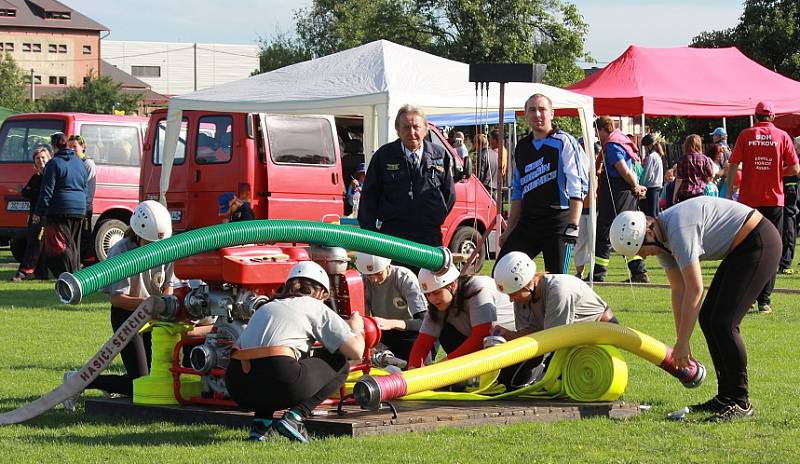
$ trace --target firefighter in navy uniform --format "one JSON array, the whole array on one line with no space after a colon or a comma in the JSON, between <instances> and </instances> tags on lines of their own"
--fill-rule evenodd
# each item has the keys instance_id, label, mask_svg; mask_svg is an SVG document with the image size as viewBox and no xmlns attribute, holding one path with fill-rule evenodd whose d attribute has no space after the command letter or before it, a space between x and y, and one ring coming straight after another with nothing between
<instances>
[{"instance_id":1,"label":"firefighter in navy uniform","mask_svg":"<svg viewBox=\"0 0 800 464\"><path fill-rule=\"evenodd\" d=\"M398 112L395 123L399 139L384 145L376 151L370 162L363 185L358 214L358 222L362 229L379 232L420 243L435 246L442 246L441 226L455 202L455 191L450 154L443 148L423 141L428 131L426 116L421 110L410 105L404 105Z\"/></svg>"},{"instance_id":2,"label":"firefighter in navy uniform","mask_svg":"<svg viewBox=\"0 0 800 464\"><path fill-rule=\"evenodd\" d=\"M584 198L588 190L587 162L572 136L554 127L552 121L554 115L551 101L546 95L536 94L529 98L525 105L525 117L532 129L532 134L521 139L515 150L511 191L511 204L508 227L500 237L501 250L496 260L513 251L522 251L532 259L542 252L547 272L554 274L563 272L566 243L575 243L578 236L578 226Z\"/></svg>"}]
</instances>

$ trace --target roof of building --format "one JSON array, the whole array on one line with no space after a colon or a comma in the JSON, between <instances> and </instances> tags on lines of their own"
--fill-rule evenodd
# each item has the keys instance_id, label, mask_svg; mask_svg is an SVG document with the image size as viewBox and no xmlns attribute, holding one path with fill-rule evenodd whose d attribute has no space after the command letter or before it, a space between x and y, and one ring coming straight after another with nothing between
<instances>
[{"instance_id":1,"label":"roof of building","mask_svg":"<svg viewBox=\"0 0 800 464\"><path fill-rule=\"evenodd\" d=\"M110 29L75 10L55 0L0 0L0 27L22 27L64 29L99 31L110 31Z\"/></svg>"}]
</instances>

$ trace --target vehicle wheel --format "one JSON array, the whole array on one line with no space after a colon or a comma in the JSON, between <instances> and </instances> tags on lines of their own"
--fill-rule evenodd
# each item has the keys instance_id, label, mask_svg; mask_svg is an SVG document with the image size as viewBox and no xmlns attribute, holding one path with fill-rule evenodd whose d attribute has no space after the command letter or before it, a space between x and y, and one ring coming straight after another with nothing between
<instances>
[{"instance_id":1,"label":"vehicle wheel","mask_svg":"<svg viewBox=\"0 0 800 464\"><path fill-rule=\"evenodd\" d=\"M468 226L461 226L456 231L453 236L449 245L449 249L454 253L464 254L466 258L475 250L480 240L481 234L475 228ZM471 271L476 274L480 272L485 260L485 247L481 249ZM456 265L460 268L460 263Z\"/></svg>"},{"instance_id":2,"label":"vehicle wheel","mask_svg":"<svg viewBox=\"0 0 800 464\"><path fill-rule=\"evenodd\" d=\"M13 257L17 262L21 262L24 257L25 251L26 249L27 239L24 235L20 235L11 239L9 244L11 253Z\"/></svg>"},{"instance_id":3,"label":"vehicle wheel","mask_svg":"<svg viewBox=\"0 0 800 464\"><path fill-rule=\"evenodd\" d=\"M109 249L116 243L123 238L124 233L129 228L125 222L115 219L104 220L97 228L94 241L96 254L98 261L102 261L106 259Z\"/></svg>"}]
</instances>

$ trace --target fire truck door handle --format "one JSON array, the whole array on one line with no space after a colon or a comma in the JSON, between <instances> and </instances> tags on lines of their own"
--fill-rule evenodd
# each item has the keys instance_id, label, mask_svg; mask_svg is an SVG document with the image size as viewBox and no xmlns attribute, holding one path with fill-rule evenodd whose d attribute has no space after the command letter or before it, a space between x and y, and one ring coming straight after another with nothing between
<instances>
[{"instance_id":1,"label":"fire truck door handle","mask_svg":"<svg viewBox=\"0 0 800 464\"><path fill-rule=\"evenodd\" d=\"M195 171L195 181L196 183L200 181L201 173L199 169Z\"/></svg>"},{"instance_id":2,"label":"fire truck door handle","mask_svg":"<svg viewBox=\"0 0 800 464\"><path fill-rule=\"evenodd\" d=\"M338 184L338 173L335 172L331 174L332 179L332 183L335 185Z\"/></svg>"}]
</instances>

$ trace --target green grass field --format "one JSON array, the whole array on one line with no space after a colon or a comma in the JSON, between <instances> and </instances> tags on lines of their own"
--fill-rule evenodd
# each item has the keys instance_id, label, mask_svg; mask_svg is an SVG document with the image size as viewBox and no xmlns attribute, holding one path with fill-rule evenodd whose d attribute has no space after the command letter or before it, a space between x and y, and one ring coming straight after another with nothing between
<instances>
[{"instance_id":1,"label":"green grass field","mask_svg":"<svg viewBox=\"0 0 800 464\"><path fill-rule=\"evenodd\" d=\"M274 462L448 462L534 462L557 463L571 462L656 463L683 462L800 462L800 406L795 402L800 394L800 367L798 357L800 317L796 295L775 293L773 315L748 314L741 330L749 348L751 393L757 416L753 420L731 424L677 423L665 420L665 414L688 404L706 400L716 393L713 371L703 386L689 391L658 368L629 353L624 353L629 366L629 385L623 399L652 406L637 418L625 420L592 419L552 423L491 426L357 439L319 439L307 446L292 444L280 438L257 444L242 441L246 431L206 425L180 425L114 416L105 417L85 416L81 405L76 414L68 414L59 407L25 424L0 427L0 461L10 463L33 462ZM39 397L60 384L63 372L81 365L111 336L107 305L102 295L92 295L80 306L59 305L50 282L9 283L13 270L6 250L0 253L0 275L0 412L11 410ZM668 289L597 286L597 291L611 304L621 322L670 344L675 340ZM694 355L707 365L711 364L698 328L693 338ZM622 258L614 257L609 281L621 281L626 277ZM800 276L778 276L778 288L800 288ZM650 259L652 280L665 283L664 272ZM705 265L704 274L710 279L714 265Z\"/></svg>"}]
</instances>

